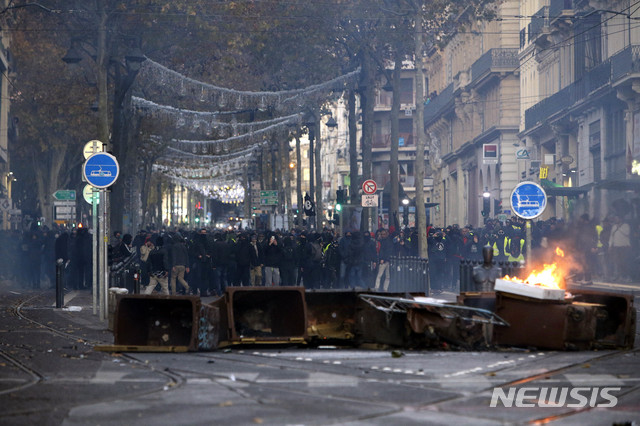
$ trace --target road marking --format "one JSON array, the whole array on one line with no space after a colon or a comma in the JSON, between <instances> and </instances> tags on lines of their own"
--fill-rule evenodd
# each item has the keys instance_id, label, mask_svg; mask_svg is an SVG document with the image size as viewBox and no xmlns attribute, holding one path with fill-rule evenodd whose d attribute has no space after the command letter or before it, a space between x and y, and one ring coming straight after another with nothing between
<instances>
[{"instance_id":1,"label":"road marking","mask_svg":"<svg viewBox=\"0 0 640 426\"><path fill-rule=\"evenodd\" d=\"M565 378L570 381L572 385L577 386L623 386L625 381L618 378L613 375L607 374L564 374Z\"/></svg>"}]
</instances>

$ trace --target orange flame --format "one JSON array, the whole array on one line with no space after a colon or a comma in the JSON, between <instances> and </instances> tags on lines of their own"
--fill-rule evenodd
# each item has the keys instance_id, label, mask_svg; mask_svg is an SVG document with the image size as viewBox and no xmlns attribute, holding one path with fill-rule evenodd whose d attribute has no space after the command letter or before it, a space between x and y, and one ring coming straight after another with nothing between
<instances>
[{"instance_id":1,"label":"orange flame","mask_svg":"<svg viewBox=\"0 0 640 426\"><path fill-rule=\"evenodd\" d=\"M543 264L543 268L539 270L534 269L526 279L522 280L516 277L512 277L506 276L504 279L511 281L550 288L562 289L564 286L563 270L557 262L550 264ZM558 247L556 247L555 252L557 256L564 257L564 251Z\"/></svg>"}]
</instances>

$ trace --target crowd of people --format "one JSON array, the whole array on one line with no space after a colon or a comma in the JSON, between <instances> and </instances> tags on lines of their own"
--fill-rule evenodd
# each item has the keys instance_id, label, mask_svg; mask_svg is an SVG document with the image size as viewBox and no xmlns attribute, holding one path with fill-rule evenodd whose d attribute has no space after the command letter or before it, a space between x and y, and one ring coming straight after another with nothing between
<instances>
[{"instance_id":1,"label":"crowd of people","mask_svg":"<svg viewBox=\"0 0 640 426\"><path fill-rule=\"evenodd\" d=\"M341 236L332 228L320 232L297 230L286 231L220 230L203 228L195 230L179 229L148 229L138 232L135 236L114 232L110 242L109 263L134 259L140 265L142 293L221 295L227 286L303 286L309 289L370 288L387 292L390 284L390 263L394 257L418 256L417 231L413 228L395 231L393 227L375 232L347 231ZM638 246L640 239L640 227L614 214L599 222L584 214L570 224L556 218L532 222L531 257L527 256L525 222L515 216L503 223L491 218L481 227L451 225L445 228L429 227L427 231L428 254L431 289L436 292L457 289L461 260L482 261L482 247L492 246L495 262L524 262L526 257L536 263L547 262L556 247L560 247L574 259L570 279L588 282L597 279L609 282L630 282L639 275ZM0 231L3 267L0 271L0 278L13 279L28 288L55 287L55 262L61 258L65 268L65 288L78 290L91 289L92 269L92 236L86 228L71 229L36 227L24 232L14 231Z\"/></svg>"}]
</instances>

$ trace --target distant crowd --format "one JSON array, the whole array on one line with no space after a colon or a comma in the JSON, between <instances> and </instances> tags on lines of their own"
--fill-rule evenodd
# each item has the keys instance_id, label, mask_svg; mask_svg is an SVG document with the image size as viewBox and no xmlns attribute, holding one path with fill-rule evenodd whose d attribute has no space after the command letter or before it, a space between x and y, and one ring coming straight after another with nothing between
<instances>
[{"instance_id":1,"label":"distant crowd","mask_svg":"<svg viewBox=\"0 0 640 426\"><path fill-rule=\"evenodd\" d=\"M390 265L394 258L418 256L417 231L412 228L397 231L392 228L374 232L348 231L341 235L331 228L318 232L300 230L276 231L197 229L145 229L134 235L113 232L109 252L109 264L135 261L141 272L140 282L144 293L219 295L229 286L303 286L309 289L368 288L387 291L390 283ZM573 261L570 279L588 282L596 279L608 282L630 282L640 275L639 249L640 235L638 224L613 214L601 222L592 220L586 213L570 224L556 218L532 222L531 258L536 264L550 260L556 247L561 247ZM25 231L0 231L1 268L0 278L13 280L28 288L55 287L55 259L62 259L65 269L65 286L69 289L90 289L92 277L92 235L84 228L69 229L38 227ZM524 220L514 217L503 222L491 219L482 227L452 225L445 228L429 227L427 231L428 256L431 287L433 291L456 290L461 260L482 261L482 246L492 246L495 262L523 262L527 258Z\"/></svg>"}]
</instances>

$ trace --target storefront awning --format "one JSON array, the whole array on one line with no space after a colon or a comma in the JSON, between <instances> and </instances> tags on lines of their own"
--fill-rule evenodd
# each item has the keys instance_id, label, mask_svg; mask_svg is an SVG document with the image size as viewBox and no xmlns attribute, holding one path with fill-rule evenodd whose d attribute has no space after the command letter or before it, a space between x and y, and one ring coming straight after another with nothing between
<instances>
[{"instance_id":1,"label":"storefront awning","mask_svg":"<svg viewBox=\"0 0 640 426\"><path fill-rule=\"evenodd\" d=\"M548 196L556 196L577 197L588 192L590 188L584 187L566 187L553 182L546 179L541 179L541 185Z\"/></svg>"},{"instance_id":2,"label":"storefront awning","mask_svg":"<svg viewBox=\"0 0 640 426\"><path fill-rule=\"evenodd\" d=\"M609 190L632 191L640 192L640 179L617 179L615 180L606 180L602 181L596 185L597 188Z\"/></svg>"}]
</instances>

